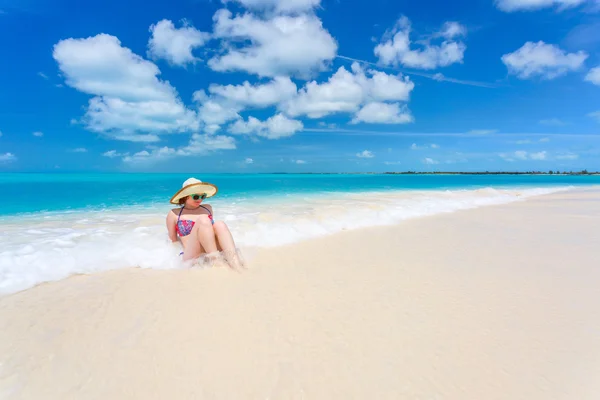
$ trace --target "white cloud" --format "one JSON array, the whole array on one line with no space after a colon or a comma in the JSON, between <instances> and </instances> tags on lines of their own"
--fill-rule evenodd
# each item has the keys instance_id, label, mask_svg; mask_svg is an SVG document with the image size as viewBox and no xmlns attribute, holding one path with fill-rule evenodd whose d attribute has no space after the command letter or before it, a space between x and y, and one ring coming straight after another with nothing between
<instances>
[{"instance_id":1,"label":"white cloud","mask_svg":"<svg viewBox=\"0 0 600 400\"><path fill-rule=\"evenodd\" d=\"M320 0L235 0L245 7L250 9L270 11L272 10L276 12L282 13L297 12L308 11L320 5Z\"/></svg>"},{"instance_id":2,"label":"white cloud","mask_svg":"<svg viewBox=\"0 0 600 400\"><path fill-rule=\"evenodd\" d=\"M290 136L303 129L303 126L302 122L288 118L282 114L276 114L265 121L261 121L254 117L250 116L247 121L242 120L238 120L231 124L228 129L230 133L237 134L252 134L269 139L277 139Z\"/></svg>"},{"instance_id":3,"label":"white cloud","mask_svg":"<svg viewBox=\"0 0 600 400\"><path fill-rule=\"evenodd\" d=\"M306 164L306 161L299 159L300 160L296 160L295 163L298 164Z\"/></svg>"},{"instance_id":4,"label":"white cloud","mask_svg":"<svg viewBox=\"0 0 600 400\"><path fill-rule=\"evenodd\" d=\"M541 151L536 153L531 153L529 157L533 160L545 160L547 155L547 152L545 151Z\"/></svg>"},{"instance_id":5,"label":"white cloud","mask_svg":"<svg viewBox=\"0 0 600 400\"><path fill-rule=\"evenodd\" d=\"M213 17L214 25L213 38L222 39L221 50L223 54L215 56L208 61L209 67L216 71L242 71L264 77L287 76L307 77L324 70L336 54L338 45L334 38L323 27L322 22L315 14L302 14L295 16L278 15L267 19L260 18L250 13L234 16L227 9L220 9Z\"/></svg>"},{"instance_id":6,"label":"white cloud","mask_svg":"<svg viewBox=\"0 0 600 400\"><path fill-rule=\"evenodd\" d=\"M552 118L548 119L544 119L539 121L539 123L544 125L551 126L562 126L567 125L563 121L557 118Z\"/></svg>"},{"instance_id":7,"label":"white cloud","mask_svg":"<svg viewBox=\"0 0 600 400\"><path fill-rule=\"evenodd\" d=\"M423 158L423 163L430 165L440 164L438 163L440 162L431 158L425 158L424 160Z\"/></svg>"},{"instance_id":8,"label":"white cloud","mask_svg":"<svg viewBox=\"0 0 600 400\"><path fill-rule=\"evenodd\" d=\"M356 80L354 75L343 67L340 67L335 74L330 77L327 81L320 84L315 81L308 82L299 92L297 97L281 105L280 108L285 111L288 115L294 116L305 115L311 118L320 118L330 114L341 112L355 112L363 101L364 97L364 90Z\"/></svg>"},{"instance_id":9,"label":"white cloud","mask_svg":"<svg viewBox=\"0 0 600 400\"><path fill-rule=\"evenodd\" d=\"M110 150L103 153L102 156L110 158L123 157L127 156L130 154L128 153L120 153L115 150Z\"/></svg>"},{"instance_id":10,"label":"white cloud","mask_svg":"<svg viewBox=\"0 0 600 400\"><path fill-rule=\"evenodd\" d=\"M173 65L183 66L189 63L193 63L199 60L192 54L193 49L203 46L210 38L210 34L198 30L184 20L182 28L175 28L173 22L164 18L156 24L150 25L151 36L148 43L148 57L155 59L164 59Z\"/></svg>"},{"instance_id":11,"label":"white cloud","mask_svg":"<svg viewBox=\"0 0 600 400\"><path fill-rule=\"evenodd\" d=\"M200 128L196 113L186 108L179 98L177 92L169 83L158 79L160 71L156 65L131 52L128 48L122 47L120 42L116 37L104 34L83 39L63 39L55 45L53 55L66 79L68 85L82 92L95 96L89 100L88 109L83 120L88 129L122 140L133 140L140 135L148 135L145 140L154 139L159 134L195 131Z\"/></svg>"},{"instance_id":12,"label":"white cloud","mask_svg":"<svg viewBox=\"0 0 600 400\"><path fill-rule=\"evenodd\" d=\"M37 74L44 79L47 80L49 79L47 75L46 74L42 72L38 72Z\"/></svg>"},{"instance_id":13,"label":"white cloud","mask_svg":"<svg viewBox=\"0 0 600 400\"><path fill-rule=\"evenodd\" d=\"M495 0L496 6L501 10L506 12L523 11L530 11L555 6L560 9L564 9L577 6L587 1L588 0Z\"/></svg>"},{"instance_id":14,"label":"white cloud","mask_svg":"<svg viewBox=\"0 0 600 400\"><path fill-rule=\"evenodd\" d=\"M220 102L205 96L201 98L200 94L205 92L199 91L193 94L196 101L201 101L201 104L198 110L198 118L206 124L209 132L213 133L220 129L220 125L221 125L227 122L241 118L239 114L240 108Z\"/></svg>"},{"instance_id":15,"label":"white cloud","mask_svg":"<svg viewBox=\"0 0 600 400\"><path fill-rule=\"evenodd\" d=\"M543 138L539 139L539 142L546 143L544 142L548 142L551 140L548 138Z\"/></svg>"},{"instance_id":16,"label":"white cloud","mask_svg":"<svg viewBox=\"0 0 600 400\"><path fill-rule=\"evenodd\" d=\"M514 153L514 157L518 159L523 160L527 159L527 152L525 151L515 151Z\"/></svg>"},{"instance_id":17,"label":"white cloud","mask_svg":"<svg viewBox=\"0 0 600 400\"><path fill-rule=\"evenodd\" d=\"M588 56L583 50L576 53L567 53L555 45L547 44L542 41L536 43L532 42L527 42L520 48L514 52L506 54L501 57L503 63L507 66L509 73L514 74L521 79L527 79L538 76L544 79L553 79L580 68Z\"/></svg>"},{"instance_id":18,"label":"white cloud","mask_svg":"<svg viewBox=\"0 0 600 400\"><path fill-rule=\"evenodd\" d=\"M495 129L475 129L467 132L467 134L476 135L486 135L495 133L498 131Z\"/></svg>"},{"instance_id":19,"label":"white cloud","mask_svg":"<svg viewBox=\"0 0 600 400\"><path fill-rule=\"evenodd\" d=\"M399 161L385 161L384 164L387 165L399 165L402 163Z\"/></svg>"},{"instance_id":20,"label":"white cloud","mask_svg":"<svg viewBox=\"0 0 600 400\"><path fill-rule=\"evenodd\" d=\"M41 137L43 136L43 132L39 131L35 131L34 133L33 131L33 136L37 137Z\"/></svg>"},{"instance_id":21,"label":"white cloud","mask_svg":"<svg viewBox=\"0 0 600 400\"><path fill-rule=\"evenodd\" d=\"M360 158L373 158L374 156L374 155L371 151L367 150L364 150L364 151L357 153L356 156Z\"/></svg>"},{"instance_id":22,"label":"white cloud","mask_svg":"<svg viewBox=\"0 0 600 400\"><path fill-rule=\"evenodd\" d=\"M466 27L458 23L453 21L449 21L444 23L441 30L435 36L439 36L443 37L447 39L451 39L455 37L466 36L467 32Z\"/></svg>"},{"instance_id":23,"label":"white cloud","mask_svg":"<svg viewBox=\"0 0 600 400\"><path fill-rule=\"evenodd\" d=\"M211 84L209 88L210 96L203 90L196 91L193 95L194 100L200 104L198 112L199 119L206 124L204 130L208 133L214 133L219 130L222 125L228 122L241 119L240 112L249 108L264 108L276 105L295 96L297 91L296 86L289 77L276 77L269 82L262 84L251 84L247 81L239 85L223 85Z\"/></svg>"},{"instance_id":24,"label":"white cloud","mask_svg":"<svg viewBox=\"0 0 600 400\"><path fill-rule=\"evenodd\" d=\"M575 153L569 152L566 153L557 155L556 158L560 160L574 160L579 158L579 155Z\"/></svg>"},{"instance_id":25,"label":"white cloud","mask_svg":"<svg viewBox=\"0 0 600 400\"><path fill-rule=\"evenodd\" d=\"M519 150L511 153L500 153L499 156L507 161L524 160L547 160L547 151L542 151L534 153L530 153L523 150Z\"/></svg>"},{"instance_id":26,"label":"white cloud","mask_svg":"<svg viewBox=\"0 0 600 400\"><path fill-rule=\"evenodd\" d=\"M600 85L600 66L597 67L593 68L586 74L586 75L584 79L596 85Z\"/></svg>"},{"instance_id":27,"label":"white cloud","mask_svg":"<svg viewBox=\"0 0 600 400\"><path fill-rule=\"evenodd\" d=\"M245 161L246 164L253 164L254 162L255 161L251 158L246 158Z\"/></svg>"},{"instance_id":28,"label":"white cloud","mask_svg":"<svg viewBox=\"0 0 600 400\"><path fill-rule=\"evenodd\" d=\"M373 102L365 105L357 112L351 123L355 124L361 122L369 123L392 124L401 124L413 122L414 120L406 105L400 106L399 102L390 104L377 102Z\"/></svg>"},{"instance_id":29,"label":"white cloud","mask_svg":"<svg viewBox=\"0 0 600 400\"><path fill-rule=\"evenodd\" d=\"M596 112L592 112L586 115L589 115L587 116L597 119L600 123L600 111L594 111Z\"/></svg>"},{"instance_id":30,"label":"white cloud","mask_svg":"<svg viewBox=\"0 0 600 400\"><path fill-rule=\"evenodd\" d=\"M409 100L410 94L414 87L414 83L407 77L389 75L382 72L370 70L365 72L358 63L353 63L350 71L341 66L326 82L318 83L312 80L299 90L297 96L280 104L279 108L289 115L294 116L306 115L310 118L318 118L337 113L357 113L354 121L397 123L411 122L412 118L406 107L400 108L399 104L391 104L381 103L385 101L400 101L405 102ZM365 105L361 111L361 105Z\"/></svg>"},{"instance_id":31,"label":"white cloud","mask_svg":"<svg viewBox=\"0 0 600 400\"><path fill-rule=\"evenodd\" d=\"M257 84L253 85L246 81L240 85L223 85L211 84L208 90L212 95L218 97L222 102L226 102L240 107L240 111L244 108L263 108L275 105L291 98L296 95L297 91L296 86L289 77L276 77L272 80L264 84Z\"/></svg>"},{"instance_id":32,"label":"white cloud","mask_svg":"<svg viewBox=\"0 0 600 400\"><path fill-rule=\"evenodd\" d=\"M165 146L160 148L154 148L149 152L146 150L136 153L131 156L127 155L123 158L123 162L135 164L160 161L170 159L174 157L187 156L205 155L218 150L230 150L236 148L235 141L232 137L224 136L218 136L194 133L191 137L191 141L186 146L176 149Z\"/></svg>"},{"instance_id":33,"label":"white cloud","mask_svg":"<svg viewBox=\"0 0 600 400\"><path fill-rule=\"evenodd\" d=\"M406 16L402 16L391 30L386 32L382 41L374 48L374 53L378 58L380 63L387 65L402 65L413 68L430 69L447 66L456 63L462 63L466 46L462 41L454 40L455 37L466 35L466 29L461 25L455 22L446 22L440 31L435 33L430 39L425 41L422 49L411 49L412 44L410 39L411 27L410 21ZM430 44L430 40L438 37L443 37L444 39L440 45Z\"/></svg>"},{"instance_id":34,"label":"white cloud","mask_svg":"<svg viewBox=\"0 0 600 400\"><path fill-rule=\"evenodd\" d=\"M0 154L0 162L5 163L16 161L17 157L13 154L9 152L6 152L8 153Z\"/></svg>"},{"instance_id":35,"label":"white cloud","mask_svg":"<svg viewBox=\"0 0 600 400\"><path fill-rule=\"evenodd\" d=\"M76 148L71 150L73 151L71 152L78 153L86 153L89 151L85 148Z\"/></svg>"},{"instance_id":36,"label":"white cloud","mask_svg":"<svg viewBox=\"0 0 600 400\"><path fill-rule=\"evenodd\" d=\"M439 149L440 147L440 146L436 144L426 145L420 146L415 143L413 143L410 147L411 150L415 150L426 149L430 148L433 149Z\"/></svg>"}]
</instances>

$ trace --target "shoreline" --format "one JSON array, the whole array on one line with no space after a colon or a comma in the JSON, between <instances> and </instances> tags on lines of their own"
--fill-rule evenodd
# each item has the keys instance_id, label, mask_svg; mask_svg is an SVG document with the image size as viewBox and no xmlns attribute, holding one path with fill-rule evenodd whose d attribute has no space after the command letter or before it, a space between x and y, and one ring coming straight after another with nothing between
<instances>
[{"instance_id":1,"label":"shoreline","mask_svg":"<svg viewBox=\"0 0 600 400\"><path fill-rule=\"evenodd\" d=\"M134 268L79 276L41 285L0 298L0 397L25 399L186 398L286 398L503 399L596 399L600 393L600 336L600 299L597 295L600 276L597 266L597 245L600 241L600 190L595 188L535 196L524 201L411 219L392 226L363 228L256 252L247 271L239 274L222 269L156 270Z\"/></svg>"},{"instance_id":2,"label":"shoreline","mask_svg":"<svg viewBox=\"0 0 600 400\"><path fill-rule=\"evenodd\" d=\"M42 218L36 213L9 218L1 218L4 238L0 268L0 296L22 290L44 281L56 281L74 274L128 268L135 265L141 268L168 269L183 268L173 247L166 241L163 215L171 208L158 204L153 204L146 207L131 206L99 210L88 209L84 216L77 210L44 213ZM317 192L304 195L271 195L259 201L249 201L236 205L235 201L226 199L223 203L212 203L219 210L217 218L226 221L233 233L237 246L244 253L261 248L271 248L318 238L324 238L342 231L394 225L414 218L519 201L549 193L578 190L592 190L600 185L572 186L522 186L507 186L447 189L436 188L371 190L364 192Z\"/></svg>"}]
</instances>

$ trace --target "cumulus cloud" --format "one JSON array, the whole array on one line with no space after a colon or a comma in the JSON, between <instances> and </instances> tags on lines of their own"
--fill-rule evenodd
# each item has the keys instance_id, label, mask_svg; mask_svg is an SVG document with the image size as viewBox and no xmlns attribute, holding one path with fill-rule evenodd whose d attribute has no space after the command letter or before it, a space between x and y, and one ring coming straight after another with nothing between
<instances>
[{"instance_id":1,"label":"cumulus cloud","mask_svg":"<svg viewBox=\"0 0 600 400\"><path fill-rule=\"evenodd\" d=\"M406 105L401 105L398 103L390 103L392 104L377 102L372 102L363 106L356 114L351 123L356 124L360 122L386 124L402 124L411 122L414 120Z\"/></svg>"},{"instance_id":2,"label":"cumulus cloud","mask_svg":"<svg viewBox=\"0 0 600 400\"><path fill-rule=\"evenodd\" d=\"M294 163L299 164L306 164L306 161L304 160L299 159L294 161L296 162Z\"/></svg>"},{"instance_id":3,"label":"cumulus cloud","mask_svg":"<svg viewBox=\"0 0 600 400\"><path fill-rule=\"evenodd\" d=\"M353 63L350 71L343 67L339 68L326 82L318 83L314 81L309 82L299 90L297 96L280 104L279 109L291 116L298 116L305 115L311 118L318 118L337 113L355 113L355 122L368 122L403 123L413 121L406 107L402 107L397 103L388 104L383 102L388 101L407 102L414 87L414 83L407 77L390 75L382 72L370 70L366 71L357 63Z\"/></svg>"},{"instance_id":4,"label":"cumulus cloud","mask_svg":"<svg viewBox=\"0 0 600 400\"><path fill-rule=\"evenodd\" d=\"M222 40L221 53L208 61L209 67L216 71L242 71L262 77L291 76L305 78L324 70L336 54L338 45L328 31L323 28L322 21L313 14L302 14L294 16L278 15L266 19L260 18L250 13L234 16L229 10L223 9L216 12L213 18L214 22L213 37Z\"/></svg>"},{"instance_id":5,"label":"cumulus cloud","mask_svg":"<svg viewBox=\"0 0 600 400\"><path fill-rule=\"evenodd\" d=\"M542 41L535 42L527 42L520 48L514 52L506 54L501 57L503 63L507 66L509 73L516 75L521 79L528 79L538 76L543 79L553 79L580 68L588 56L583 50L576 53L567 53L556 46L551 44L547 44Z\"/></svg>"},{"instance_id":6,"label":"cumulus cloud","mask_svg":"<svg viewBox=\"0 0 600 400\"><path fill-rule=\"evenodd\" d=\"M423 163L430 165L439 164L439 161L435 160L431 158L425 158L424 160L423 158Z\"/></svg>"},{"instance_id":7,"label":"cumulus cloud","mask_svg":"<svg viewBox=\"0 0 600 400\"><path fill-rule=\"evenodd\" d=\"M42 137L44 135L43 132L39 131L36 131L32 133L33 136L38 137Z\"/></svg>"},{"instance_id":8,"label":"cumulus cloud","mask_svg":"<svg viewBox=\"0 0 600 400\"><path fill-rule=\"evenodd\" d=\"M206 124L205 131L209 133L213 133L219 130L224 123L241 119L240 112L247 109L259 109L274 106L295 96L297 91L296 86L289 77L275 77L270 82L251 84L247 81L239 85L223 85L211 84L208 89L209 95L203 90L196 91L193 96L195 101L199 103L198 118Z\"/></svg>"},{"instance_id":9,"label":"cumulus cloud","mask_svg":"<svg viewBox=\"0 0 600 400\"><path fill-rule=\"evenodd\" d=\"M247 81L239 85L223 85L211 84L208 90L213 96L218 98L222 102L227 102L241 109L248 108L263 108L275 105L291 98L296 95L297 90L296 86L289 77L276 77L264 84L251 84Z\"/></svg>"},{"instance_id":10,"label":"cumulus cloud","mask_svg":"<svg viewBox=\"0 0 600 400\"><path fill-rule=\"evenodd\" d=\"M431 38L422 43L422 48L411 48L415 45L411 40L410 35L412 30L410 21L406 16L402 16L391 30L387 31L382 40L374 49L374 53L382 64L395 66L402 65L407 67L425 69L433 69L450 65L456 63L462 63L466 46L463 42L456 38L466 35L466 28L456 22L446 22L439 32L434 33ZM431 40L442 37L444 40L439 44L431 44Z\"/></svg>"},{"instance_id":11,"label":"cumulus cloud","mask_svg":"<svg viewBox=\"0 0 600 400\"><path fill-rule=\"evenodd\" d=\"M600 66L597 67L593 68L586 74L584 80L590 82L596 85L600 85Z\"/></svg>"},{"instance_id":12,"label":"cumulus cloud","mask_svg":"<svg viewBox=\"0 0 600 400\"><path fill-rule=\"evenodd\" d=\"M311 10L320 5L320 0L235 0L246 8L261 11L274 11L278 13L305 12Z\"/></svg>"},{"instance_id":13,"label":"cumulus cloud","mask_svg":"<svg viewBox=\"0 0 600 400\"><path fill-rule=\"evenodd\" d=\"M130 154L128 153L120 153L115 150L110 150L103 153L102 152L102 156L110 158L123 157L127 156Z\"/></svg>"},{"instance_id":14,"label":"cumulus cloud","mask_svg":"<svg viewBox=\"0 0 600 400\"><path fill-rule=\"evenodd\" d=\"M0 154L0 162L3 163L7 163L12 162L17 160L17 157L13 154L9 152L2 154Z\"/></svg>"},{"instance_id":15,"label":"cumulus cloud","mask_svg":"<svg viewBox=\"0 0 600 400\"><path fill-rule=\"evenodd\" d=\"M251 158L246 158L245 161L246 164L253 164L254 162L255 161Z\"/></svg>"},{"instance_id":16,"label":"cumulus cloud","mask_svg":"<svg viewBox=\"0 0 600 400\"><path fill-rule=\"evenodd\" d=\"M374 155L371 151L367 150L364 150L364 151L357 153L356 156L360 158L373 158L374 156Z\"/></svg>"},{"instance_id":17,"label":"cumulus cloud","mask_svg":"<svg viewBox=\"0 0 600 400\"><path fill-rule=\"evenodd\" d=\"M506 12L525 11L529 11L552 7L556 7L560 9L564 9L581 5L588 0L495 0L496 6L501 10Z\"/></svg>"},{"instance_id":18,"label":"cumulus cloud","mask_svg":"<svg viewBox=\"0 0 600 400\"><path fill-rule=\"evenodd\" d=\"M506 161L525 160L547 160L547 151L542 151L533 153L522 150L520 150L510 153L501 153L498 155Z\"/></svg>"},{"instance_id":19,"label":"cumulus cloud","mask_svg":"<svg viewBox=\"0 0 600 400\"><path fill-rule=\"evenodd\" d=\"M195 112L186 108L179 98L177 92L168 82L158 79L160 71L156 65L144 59L122 46L118 38L105 34L101 34L84 39L63 39L54 46L53 56L66 79L66 84L84 93L93 95L89 102L87 111L82 121L89 130L105 134L116 139L134 141L141 135L146 141L157 139L157 134L189 132L199 130L199 123Z\"/></svg>"},{"instance_id":20,"label":"cumulus cloud","mask_svg":"<svg viewBox=\"0 0 600 400\"><path fill-rule=\"evenodd\" d=\"M300 121L287 118L287 117L281 114L278 114L269 118L265 121L261 121L254 117L250 116L247 121L242 120L238 120L231 124L228 129L231 134L252 134L269 139L277 139L290 136L303 129L303 125Z\"/></svg>"},{"instance_id":21,"label":"cumulus cloud","mask_svg":"<svg viewBox=\"0 0 600 400\"><path fill-rule=\"evenodd\" d=\"M545 160L547 155L547 152L545 151L539 151L541 152L532 153L528 156L533 160Z\"/></svg>"},{"instance_id":22,"label":"cumulus cloud","mask_svg":"<svg viewBox=\"0 0 600 400\"><path fill-rule=\"evenodd\" d=\"M164 59L173 65L183 66L187 64L196 62L198 60L192 53L193 49L203 46L210 38L210 34L198 30L184 20L182 28L175 28L173 21L164 19L150 26L151 36L148 43L148 56L154 60Z\"/></svg>"},{"instance_id":23,"label":"cumulus cloud","mask_svg":"<svg viewBox=\"0 0 600 400\"><path fill-rule=\"evenodd\" d=\"M89 151L85 148L76 148L71 150L73 151L71 152L78 153L86 153Z\"/></svg>"},{"instance_id":24,"label":"cumulus cloud","mask_svg":"<svg viewBox=\"0 0 600 400\"><path fill-rule=\"evenodd\" d=\"M124 162L132 164L148 163L166 160L174 157L204 155L220 150L231 150L236 148L235 141L232 137L201 134L194 133L191 137L190 143L178 149L172 148L166 146L152 149L150 152L146 150L135 153L131 156L127 155L122 158Z\"/></svg>"}]
</instances>

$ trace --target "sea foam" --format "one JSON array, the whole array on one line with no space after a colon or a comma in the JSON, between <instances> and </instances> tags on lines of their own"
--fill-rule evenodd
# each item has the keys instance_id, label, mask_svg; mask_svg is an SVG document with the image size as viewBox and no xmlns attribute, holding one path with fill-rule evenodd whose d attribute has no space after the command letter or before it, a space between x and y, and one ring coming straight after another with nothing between
<instances>
[{"instance_id":1,"label":"sea foam","mask_svg":"<svg viewBox=\"0 0 600 400\"><path fill-rule=\"evenodd\" d=\"M54 212L3 218L0 222L0 295L26 289L42 282L58 280L73 274L87 273L135 266L143 268L167 269L184 268L178 255L182 248L171 244L167 237L165 219L169 206L155 204L139 208L115 208L85 212ZM215 219L225 221L232 231L236 244L242 251L249 248L277 246L362 227L393 224L406 219L522 200L529 197L569 189L565 187L548 188L455 190L449 191L401 191L367 192L349 194L333 193L269 197L260 199L238 198L211 201L215 211Z\"/></svg>"}]
</instances>

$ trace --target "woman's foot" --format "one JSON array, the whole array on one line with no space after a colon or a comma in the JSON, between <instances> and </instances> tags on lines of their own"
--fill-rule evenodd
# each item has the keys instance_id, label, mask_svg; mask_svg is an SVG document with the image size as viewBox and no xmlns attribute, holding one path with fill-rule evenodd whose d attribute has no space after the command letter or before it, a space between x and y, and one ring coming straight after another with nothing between
<instances>
[{"instance_id":1,"label":"woman's foot","mask_svg":"<svg viewBox=\"0 0 600 400\"><path fill-rule=\"evenodd\" d=\"M227 266L227 264L220 253L217 251L218 252L209 253L202 256L202 266L205 267L223 267Z\"/></svg>"},{"instance_id":2,"label":"woman's foot","mask_svg":"<svg viewBox=\"0 0 600 400\"><path fill-rule=\"evenodd\" d=\"M237 270L246 268L245 264L243 260L239 255L237 251L233 251L235 252L229 252L225 253L225 258L230 267Z\"/></svg>"}]
</instances>

